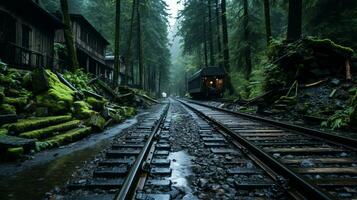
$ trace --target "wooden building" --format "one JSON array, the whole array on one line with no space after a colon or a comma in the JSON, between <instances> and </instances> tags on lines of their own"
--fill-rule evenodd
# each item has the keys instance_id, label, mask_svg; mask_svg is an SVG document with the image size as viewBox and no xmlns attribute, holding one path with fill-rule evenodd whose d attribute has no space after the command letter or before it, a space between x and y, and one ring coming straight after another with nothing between
<instances>
[{"instance_id":1,"label":"wooden building","mask_svg":"<svg viewBox=\"0 0 357 200\"><path fill-rule=\"evenodd\" d=\"M105 61L105 56L106 48L109 43L90 23L85 17L79 14L70 14L74 39L79 65L84 68L87 72L91 73L97 76L112 80L113 76L113 68L107 65ZM65 40L63 30L57 30L55 38L55 42L61 43L65 44Z\"/></svg>"},{"instance_id":2,"label":"wooden building","mask_svg":"<svg viewBox=\"0 0 357 200\"><path fill-rule=\"evenodd\" d=\"M54 47L53 49L55 31L63 27L63 25L60 20L42 8L38 3L38 1L28 0L0 0L0 60L14 67L26 69L32 69L36 67L45 67L52 68L54 64L59 62L54 62Z\"/></svg>"}]
</instances>

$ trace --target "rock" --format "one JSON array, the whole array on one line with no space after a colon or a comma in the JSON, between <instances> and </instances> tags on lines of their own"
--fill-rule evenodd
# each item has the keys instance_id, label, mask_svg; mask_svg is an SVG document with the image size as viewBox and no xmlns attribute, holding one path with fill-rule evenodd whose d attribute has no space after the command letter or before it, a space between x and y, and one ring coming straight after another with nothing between
<instances>
[{"instance_id":1,"label":"rock","mask_svg":"<svg viewBox=\"0 0 357 200\"><path fill-rule=\"evenodd\" d=\"M96 113L90 117L87 122L87 124L91 126L94 130L99 131L103 131L106 123L105 119L102 117L97 113Z\"/></svg>"},{"instance_id":2,"label":"rock","mask_svg":"<svg viewBox=\"0 0 357 200\"><path fill-rule=\"evenodd\" d=\"M46 107L37 107L35 113L36 117L43 117L48 116L48 108Z\"/></svg>"},{"instance_id":3,"label":"rock","mask_svg":"<svg viewBox=\"0 0 357 200\"><path fill-rule=\"evenodd\" d=\"M38 94L42 92L47 91L50 87L47 73L46 72L43 68L36 68L32 73L32 84L33 92L36 94Z\"/></svg>"},{"instance_id":4,"label":"rock","mask_svg":"<svg viewBox=\"0 0 357 200\"><path fill-rule=\"evenodd\" d=\"M83 101L77 101L73 103L74 113L75 116L80 119L87 119L96 114L96 112L92 110L92 108L87 102Z\"/></svg>"},{"instance_id":5,"label":"rock","mask_svg":"<svg viewBox=\"0 0 357 200\"><path fill-rule=\"evenodd\" d=\"M29 89L32 88L32 76L30 72L29 72L24 75L22 80L22 84L24 87Z\"/></svg>"},{"instance_id":6,"label":"rock","mask_svg":"<svg viewBox=\"0 0 357 200\"><path fill-rule=\"evenodd\" d=\"M199 185L201 188L205 188L207 186L208 180L203 178L200 178L199 181Z\"/></svg>"},{"instance_id":7,"label":"rock","mask_svg":"<svg viewBox=\"0 0 357 200\"><path fill-rule=\"evenodd\" d=\"M301 167L313 167L315 164L311 161L313 160L307 159L306 159L302 160L302 162L300 164Z\"/></svg>"},{"instance_id":8,"label":"rock","mask_svg":"<svg viewBox=\"0 0 357 200\"><path fill-rule=\"evenodd\" d=\"M7 104L1 104L0 107L0 113L1 115L12 114L16 114L16 108L14 106Z\"/></svg>"},{"instance_id":9,"label":"rock","mask_svg":"<svg viewBox=\"0 0 357 200\"><path fill-rule=\"evenodd\" d=\"M330 82L330 83L332 86L336 86L340 85L341 81L339 79L335 78L333 78Z\"/></svg>"}]
</instances>

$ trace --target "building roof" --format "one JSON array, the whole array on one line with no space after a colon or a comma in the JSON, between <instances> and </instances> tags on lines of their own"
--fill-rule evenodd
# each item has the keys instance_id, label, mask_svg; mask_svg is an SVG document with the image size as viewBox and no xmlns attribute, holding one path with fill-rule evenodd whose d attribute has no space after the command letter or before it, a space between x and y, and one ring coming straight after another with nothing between
<instances>
[{"instance_id":1,"label":"building roof","mask_svg":"<svg viewBox=\"0 0 357 200\"><path fill-rule=\"evenodd\" d=\"M73 14L70 14L71 19L73 20L75 19L88 26L96 35L97 36L100 38L108 45L110 44L108 40L91 24L84 16L80 14L76 14L72 13Z\"/></svg>"},{"instance_id":2,"label":"building roof","mask_svg":"<svg viewBox=\"0 0 357 200\"><path fill-rule=\"evenodd\" d=\"M225 76L226 74L225 70L223 68L219 67L214 67L210 66L212 67L205 67L201 69L192 75L189 79L189 81L191 81L199 77L208 76Z\"/></svg>"},{"instance_id":3,"label":"building roof","mask_svg":"<svg viewBox=\"0 0 357 200\"><path fill-rule=\"evenodd\" d=\"M38 22L38 24L44 26L42 27L57 29L62 28L63 26L62 22L56 17L43 8L38 4L32 0L4 0L6 1L1 0L0 3L0 7L1 5L10 10L27 19L33 23Z\"/></svg>"}]
</instances>

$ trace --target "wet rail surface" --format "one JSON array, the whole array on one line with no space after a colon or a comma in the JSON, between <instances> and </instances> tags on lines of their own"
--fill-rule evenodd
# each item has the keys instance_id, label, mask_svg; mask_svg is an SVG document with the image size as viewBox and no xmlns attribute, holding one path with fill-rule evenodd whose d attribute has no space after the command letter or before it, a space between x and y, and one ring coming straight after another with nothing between
<instances>
[{"instance_id":1,"label":"wet rail surface","mask_svg":"<svg viewBox=\"0 0 357 200\"><path fill-rule=\"evenodd\" d=\"M355 199L357 196L357 163L356 148L352 147L355 141L349 141L345 138L329 137L328 133L324 136L321 132L314 136L307 134L308 128L305 133L301 126L299 131L287 129L288 126L280 127L275 124L252 119L226 111L192 101L179 100L185 105L196 112L199 115L218 127L243 149L247 153L257 158L257 162L267 167L266 172L273 176L279 177L281 185L293 193L289 193L294 197L294 191L297 191L295 198L300 198L299 195L303 195L308 199ZM218 137L216 141L210 141L212 145L217 145L217 152L230 150L218 145Z\"/></svg>"}]
</instances>

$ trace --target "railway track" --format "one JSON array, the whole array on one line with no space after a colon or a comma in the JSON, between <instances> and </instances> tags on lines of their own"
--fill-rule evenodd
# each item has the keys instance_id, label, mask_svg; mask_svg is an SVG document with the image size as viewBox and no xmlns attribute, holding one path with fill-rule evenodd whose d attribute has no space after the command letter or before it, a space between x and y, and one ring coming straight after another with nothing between
<instances>
[{"instance_id":1,"label":"railway track","mask_svg":"<svg viewBox=\"0 0 357 200\"><path fill-rule=\"evenodd\" d=\"M169 126L166 120L167 113L170 105L169 104L162 107L158 113L152 113L141 123L137 127L134 131L118 139L105 154L104 158L98 162L96 167L93 171L92 176L78 182L70 183L67 187L74 195L64 198L68 199L118 199L122 200L135 198L136 190L141 187L139 183L143 181L153 187L158 186L169 186L171 183L167 181L162 181L153 179L145 181L149 173L155 175L164 176L170 174L169 162L165 157L170 152L166 151L170 148L166 135L160 133ZM154 197L164 197L168 195L142 194L143 198ZM78 196L76 191L80 191Z\"/></svg>"},{"instance_id":2,"label":"railway track","mask_svg":"<svg viewBox=\"0 0 357 200\"><path fill-rule=\"evenodd\" d=\"M198 102L183 100L178 100L183 104L208 121L213 125L218 127L228 137L232 138L232 142L239 146L242 150L253 158L279 185L287 190L292 198L321 199L357 199L357 160L356 149L357 141L352 139L342 137L298 126L286 124L249 115L234 112L209 106Z\"/></svg>"}]
</instances>

